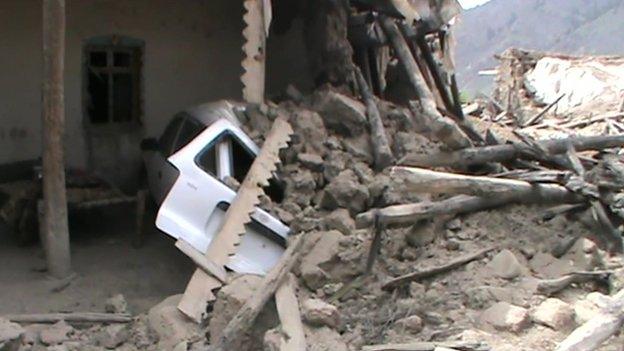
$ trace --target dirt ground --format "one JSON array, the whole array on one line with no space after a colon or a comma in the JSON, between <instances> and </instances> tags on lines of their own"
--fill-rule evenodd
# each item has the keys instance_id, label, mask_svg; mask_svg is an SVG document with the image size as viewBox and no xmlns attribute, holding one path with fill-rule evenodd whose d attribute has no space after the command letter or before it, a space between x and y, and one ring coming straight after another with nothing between
<instances>
[{"instance_id":1,"label":"dirt ground","mask_svg":"<svg viewBox=\"0 0 624 351\"><path fill-rule=\"evenodd\" d=\"M176 249L173 240L154 227L154 212L145 217L146 238L143 248L134 249L131 244L134 233L134 210L120 206L111 209L90 211L70 215L72 265L77 278L66 288L60 292L51 292L51 282L41 270L45 265L43 252L39 244L20 248L14 243L6 226L0 226L0 315L12 313L36 313L72 311L104 312L105 299L121 292L126 298L132 313L142 313L168 296L182 292L194 268L191 261Z\"/></svg>"}]
</instances>

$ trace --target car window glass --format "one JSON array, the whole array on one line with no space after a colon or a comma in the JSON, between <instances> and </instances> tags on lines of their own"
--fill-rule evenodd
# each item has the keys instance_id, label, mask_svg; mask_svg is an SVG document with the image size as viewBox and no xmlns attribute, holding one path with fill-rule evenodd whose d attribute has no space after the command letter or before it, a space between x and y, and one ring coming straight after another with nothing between
<instances>
[{"instance_id":1,"label":"car window glass","mask_svg":"<svg viewBox=\"0 0 624 351\"><path fill-rule=\"evenodd\" d=\"M167 157L171 155L172 147L179 129L183 121L182 117L178 116L173 119L166 128L159 140L159 144L160 152Z\"/></svg>"},{"instance_id":2,"label":"car window glass","mask_svg":"<svg viewBox=\"0 0 624 351\"><path fill-rule=\"evenodd\" d=\"M224 140L230 140L232 146L233 176L238 182L242 183L250 168L255 157L252 152L247 149L239 140L227 134L218 138L207 148L203 150L198 157L196 162L200 168L209 173L214 177L217 177L217 154L216 156L217 145ZM265 190L266 194L275 202L281 202L283 199L283 187L274 179L269 180L270 185Z\"/></svg>"},{"instance_id":3,"label":"car window glass","mask_svg":"<svg viewBox=\"0 0 624 351\"><path fill-rule=\"evenodd\" d=\"M217 168L216 164L217 160L216 155L216 145L219 143L214 142L207 148L203 150L197 158L196 162L199 167L210 174L215 178L217 173Z\"/></svg>"},{"instance_id":4,"label":"car window glass","mask_svg":"<svg viewBox=\"0 0 624 351\"><path fill-rule=\"evenodd\" d=\"M178 151L185 146L205 129L205 126L201 124L193 119L189 117L184 119L184 122L178 136L173 153Z\"/></svg>"},{"instance_id":5,"label":"car window glass","mask_svg":"<svg viewBox=\"0 0 624 351\"><path fill-rule=\"evenodd\" d=\"M230 137L232 146L233 172L232 176L238 181L242 183L252 164L255 157L253 155L250 151L246 148L236 139Z\"/></svg>"}]
</instances>

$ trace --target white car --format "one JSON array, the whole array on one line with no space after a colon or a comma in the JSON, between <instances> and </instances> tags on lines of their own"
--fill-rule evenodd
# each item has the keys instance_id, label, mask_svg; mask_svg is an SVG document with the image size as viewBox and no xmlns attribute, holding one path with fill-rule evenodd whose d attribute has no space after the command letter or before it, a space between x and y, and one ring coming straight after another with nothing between
<instances>
[{"instance_id":1,"label":"white car","mask_svg":"<svg viewBox=\"0 0 624 351\"><path fill-rule=\"evenodd\" d=\"M159 139L146 139L141 144L145 166L148 186L153 198L160 206L156 221L157 227L174 238L184 240L200 252L205 253L211 240L219 229L225 213L236 193L222 181L228 176L242 182L260 148L241 130L237 114L244 111L246 105L222 101L198 106L176 114ZM252 215L253 222L247 225L247 231L237 252L226 267L240 273L265 274L274 265L283 253L286 239L290 231L288 227L264 210L257 208Z\"/></svg>"}]
</instances>

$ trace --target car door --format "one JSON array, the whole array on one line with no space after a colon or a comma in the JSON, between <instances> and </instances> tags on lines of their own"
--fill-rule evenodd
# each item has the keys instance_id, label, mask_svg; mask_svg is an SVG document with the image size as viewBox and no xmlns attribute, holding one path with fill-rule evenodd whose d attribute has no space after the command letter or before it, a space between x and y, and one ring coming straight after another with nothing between
<instances>
[{"instance_id":1,"label":"car door","mask_svg":"<svg viewBox=\"0 0 624 351\"><path fill-rule=\"evenodd\" d=\"M235 170L237 163L232 157L232 142L245 146L251 161L260 149L240 130L224 118L213 123L179 151L170 157L169 161L179 170L180 174L159 210L156 223L157 227L175 238L184 240L201 252L206 251L210 242L219 230L228 206L237 194L220 180L227 176L236 175ZM227 266L237 272L257 274L264 274L275 264L283 252L283 242L290 229L274 217L259 208L252 215L254 222L249 225L236 254Z\"/></svg>"},{"instance_id":2,"label":"car door","mask_svg":"<svg viewBox=\"0 0 624 351\"><path fill-rule=\"evenodd\" d=\"M156 203L161 204L165 197L167 192L177 177L178 173L176 169L168 162L167 158L172 154L176 140L184 121L184 116L176 115L166 127L162 135L158 140L158 149L151 151L144 154L144 158L146 169L148 186L151 194Z\"/></svg>"}]
</instances>

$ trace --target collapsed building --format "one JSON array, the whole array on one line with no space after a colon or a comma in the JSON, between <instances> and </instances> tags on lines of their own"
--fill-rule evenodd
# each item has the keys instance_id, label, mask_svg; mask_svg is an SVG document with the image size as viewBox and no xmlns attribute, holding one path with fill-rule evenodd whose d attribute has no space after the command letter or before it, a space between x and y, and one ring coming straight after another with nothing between
<instances>
[{"instance_id":1,"label":"collapsed building","mask_svg":"<svg viewBox=\"0 0 624 351\"><path fill-rule=\"evenodd\" d=\"M168 298L145 315L129 317L122 298L112 299L105 314L62 313L42 316L16 315L1 319L5 348L186 350L473 350L596 349L623 325L621 309L624 278L620 256L624 174L619 149L624 142L616 124L609 134L534 134L521 130L545 124L548 130L574 129L557 124L577 123L579 117L588 126L585 113L593 108L576 103L596 100L575 97L559 83L553 93L539 82L550 81L539 62L547 55L513 50L503 54L495 97L462 106L453 71L452 35L448 26L460 12L456 1L384 2L369 1L327 2L315 14L304 18L308 44L309 74L317 89L302 93L292 84L274 102L264 101L262 69L245 83L244 97L250 103L237 116L242 131L260 147L248 174L275 173L284 186L280 202L256 191L265 178L246 177L224 181L237 195L225 212L224 222L239 225L230 232L221 227L214 240L224 232L233 233L250 218L247 206L237 206L243 198L274 216L291 228L286 251L265 277L225 271L223 263L192 248L184 250L198 267L196 272L222 288ZM602 92L604 113L619 114L620 90L609 96ZM265 154L280 155L276 169L266 163ZM622 338L613 338L601 349L616 350ZM192 302L194 314L180 301ZM614 87L606 78L605 89ZM619 116L606 119L617 123Z\"/></svg>"}]
</instances>

